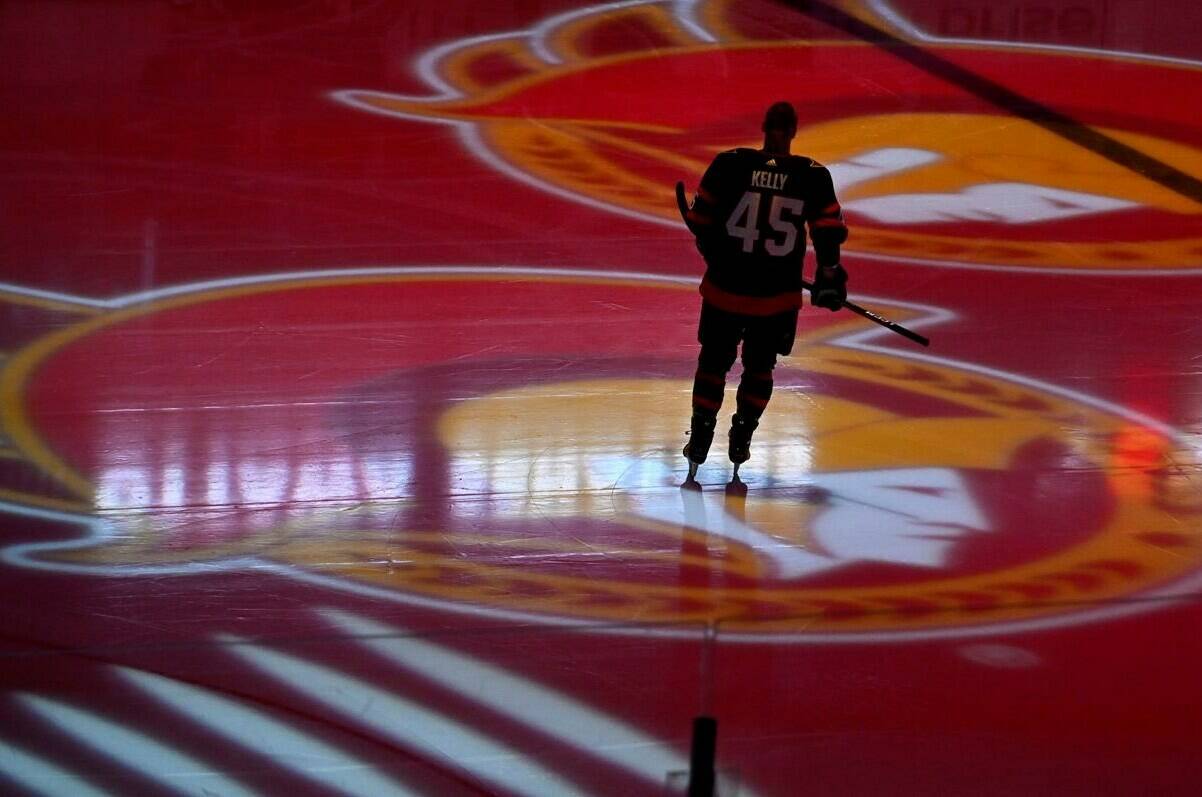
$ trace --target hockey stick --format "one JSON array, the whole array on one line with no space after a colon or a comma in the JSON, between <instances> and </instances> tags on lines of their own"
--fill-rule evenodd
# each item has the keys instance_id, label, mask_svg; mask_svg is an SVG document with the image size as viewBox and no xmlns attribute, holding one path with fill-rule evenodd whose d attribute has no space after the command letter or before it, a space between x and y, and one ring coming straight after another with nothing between
<instances>
[{"instance_id":1,"label":"hockey stick","mask_svg":"<svg viewBox=\"0 0 1202 797\"><path fill-rule=\"evenodd\" d=\"M930 345L929 339L895 322L881 316L846 299L842 305L849 310L902 336L925 347ZM695 236L698 232L689 221L687 214L689 210L685 189L683 182L678 181L675 188L677 205L682 218L689 229ZM813 291L813 284L803 279L802 286L805 290Z\"/></svg>"}]
</instances>

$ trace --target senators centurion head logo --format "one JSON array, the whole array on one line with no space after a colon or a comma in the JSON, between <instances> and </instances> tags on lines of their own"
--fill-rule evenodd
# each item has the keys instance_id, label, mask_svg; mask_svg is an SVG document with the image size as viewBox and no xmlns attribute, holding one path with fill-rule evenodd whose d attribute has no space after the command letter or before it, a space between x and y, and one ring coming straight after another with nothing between
<instances>
[{"instance_id":1,"label":"senators centurion head logo","mask_svg":"<svg viewBox=\"0 0 1202 797\"><path fill-rule=\"evenodd\" d=\"M804 313L797 351L778 368L777 392L743 475L753 488L746 495L722 489L723 465L699 493L679 489L685 466L678 449L688 417L696 305L695 280L640 274L458 268L417 268L259 278L173 291L93 313L14 354L0 381L0 404L13 458L38 467L64 497L26 496L24 513L32 518L74 520L85 532L9 546L2 555L10 565L106 576L200 577L226 571L250 571L406 604L489 617L669 635L717 626L729 640L862 641L967 635L1086 622L1154 608L1153 596L1196 588L1202 554L1187 443L1171 430L1116 406L1019 376L924 356L908 359L872 345L876 330L843 315ZM862 297L872 306L915 326L948 317L945 311ZM508 312L483 340L462 330L497 308L537 307L538 313ZM262 327L260 319L305 319L287 335ZM604 323L624 328L637 318L642 335L606 334ZM603 327L585 335L572 321L594 316ZM137 409L120 397L135 386Z\"/></svg>"},{"instance_id":2,"label":"senators centurion head logo","mask_svg":"<svg viewBox=\"0 0 1202 797\"><path fill-rule=\"evenodd\" d=\"M891 54L799 15L767 27L751 3L711 2L618 2L561 14L524 29L451 42L427 52L417 64L429 94L401 94L370 87L335 92L338 102L384 116L454 125L466 149L504 174L557 196L646 222L679 225L670 188L680 178L694 183L716 152L736 146L756 146L760 118L771 101L788 98L799 108L800 124L794 149L828 164L853 233L846 249L862 256L968 267L1036 270L1175 271L1202 267L1202 205L1143 166L1123 162L1056 128L1066 119L1122 150L1191 178L1202 178L1202 133L1194 110L1202 105L1202 86L1197 65L1084 51L926 44L926 52L1058 113L1056 125L1026 121L993 102ZM893 30L892 17L863 11L874 24Z\"/></svg>"}]
</instances>

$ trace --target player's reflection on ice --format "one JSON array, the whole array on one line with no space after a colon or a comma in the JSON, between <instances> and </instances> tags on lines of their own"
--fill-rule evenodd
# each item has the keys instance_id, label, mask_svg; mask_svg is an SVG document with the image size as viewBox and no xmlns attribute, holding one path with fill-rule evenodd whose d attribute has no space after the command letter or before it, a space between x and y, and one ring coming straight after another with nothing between
<instances>
[{"instance_id":1,"label":"player's reflection on ice","mask_svg":"<svg viewBox=\"0 0 1202 797\"><path fill-rule=\"evenodd\" d=\"M685 577L689 571L703 573L704 586L715 588L724 586L726 571L723 563L729 551L730 530L738 534L738 529L746 528L746 506L748 487L736 474L722 490L722 501L720 511L715 511L716 519L724 534L697 534L697 530L711 529L702 485L693 479L687 479L681 486L680 493L684 522L681 528L680 558L682 579L685 583L696 586L696 577Z\"/></svg>"},{"instance_id":2,"label":"player's reflection on ice","mask_svg":"<svg viewBox=\"0 0 1202 797\"><path fill-rule=\"evenodd\" d=\"M701 556L706 560L709 586L718 586L725 571L715 559L724 558L731 544L743 545L762 554L768 551L767 560L773 559L770 551L781 546L790 546L796 543L770 536L749 523L747 517L748 485L736 474L720 491L720 501L713 497L719 494L716 485L708 490L695 480L688 479L681 485L680 496L683 518L681 541L681 557L682 563ZM808 493L815 502L825 501L828 494L820 488L815 488ZM713 506L707 509L707 491Z\"/></svg>"}]
</instances>

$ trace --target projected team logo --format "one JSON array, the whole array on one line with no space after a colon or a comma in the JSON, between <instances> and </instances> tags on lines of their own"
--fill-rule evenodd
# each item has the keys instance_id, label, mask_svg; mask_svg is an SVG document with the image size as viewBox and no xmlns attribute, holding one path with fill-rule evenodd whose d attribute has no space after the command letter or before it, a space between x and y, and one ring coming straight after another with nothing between
<instances>
[{"instance_id":1,"label":"projected team logo","mask_svg":"<svg viewBox=\"0 0 1202 797\"><path fill-rule=\"evenodd\" d=\"M1193 66L1067 52L927 47L930 52L1076 121L1076 130L1102 134L1109 144L1088 149L1062 128L1029 122L883 50L848 40L829 40L833 30L806 24L765 29L739 3L624 3L565 13L524 30L475 37L435 47L416 63L430 93L416 96L365 88L335 92L338 102L383 116L454 125L465 148L509 177L562 198L648 222L678 225L671 188L679 178L694 184L716 151L738 146L758 146L757 127L767 104L786 97L797 105L802 122L794 149L829 165L853 232L846 249L863 255L974 267L1132 271L1195 269L1202 265L1202 211L1197 198L1114 154L1126 147L1192 178L1202 178L1202 136L1192 114L1202 99L1202 72Z\"/></svg>"},{"instance_id":2,"label":"projected team logo","mask_svg":"<svg viewBox=\"0 0 1202 797\"><path fill-rule=\"evenodd\" d=\"M1083 621L1148 607L1134 598L1183 587L1197 570L1202 550L1178 519L1201 508L1167 463L1178 444L1171 433L1080 396L1006 374L927 358L916 362L866 346L864 321L806 312L797 353L779 368L776 396L744 471L751 493L723 490L728 468L717 445L700 492L679 490L685 467L678 448L688 418L696 294L685 281L639 275L433 269L372 275L322 276L203 289L107 312L45 338L16 355L2 385L7 431L20 453L87 503L88 535L7 548L8 563L86 573L141 576L265 568L341 590L483 616L669 632L716 623L729 638L815 640L969 634ZM931 308L870 302L898 319L919 325L941 317ZM473 325L500 306L509 309L482 342ZM289 335L265 330L259 319L297 320ZM118 397L133 384L145 398L134 413ZM156 395L191 397L160 407Z\"/></svg>"}]
</instances>

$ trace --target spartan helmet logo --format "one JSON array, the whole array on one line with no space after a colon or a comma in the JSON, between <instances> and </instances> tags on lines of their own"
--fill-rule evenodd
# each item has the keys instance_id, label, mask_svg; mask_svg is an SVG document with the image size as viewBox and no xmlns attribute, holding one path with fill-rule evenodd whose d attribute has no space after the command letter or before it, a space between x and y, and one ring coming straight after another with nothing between
<instances>
[{"instance_id":1,"label":"spartan helmet logo","mask_svg":"<svg viewBox=\"0 0 1202 797\"><path fill-rule=\"evenodd\" d=\"M464 294L493 303L508 290L572 318L600 301L613 301L649 320L653 353L586 350L597 340L547 340L544 327L517 319L497 327L489 350L448 337L431 351L386 350L393 359L381 369L378 350L345 345L338 369L265 441L236 408L148 418L106 413L91 434L149 454L142 464L102 461L87 471L100 510L80 538L16 544L2 554L13 565L130 577L258 568L423 606L536 621L655 625L667 632L682 623L718 624L731 636L815 639L994 631L1020 624L1073 622L1078 609L1183 583L1199 566L1199 550L1178 520L1194 511L1173 464L1181 441L1086 398L994 372L824 343L841 324L804 331L801 355L781 363L777 394L745 472L756 487L747 498L713 489L682 495L679 441L688 414L690 358L679 354L692 334L666 311L692 292L674 281L526 275L523 282L485 271L454 274L461 292L448 291L443 274L321 280L319 302L305 284L207 292L81 323L17 359L18 371L72 387L72 374L146 323L159 332L230 312L339 314L370 296L461 313ZM283 390L292 402L302 362L245 376L265 398ZM228 342L216 335L188 345L215 380L235 362L206 354ZM253 343L264 362L296 356L280 336L261 336ZM41 430L70 451L69 429ZM80 385L66 394L86 405L92 394ZM890 314L911 321L916 308L889 307ZM200 511L157 512L163 505L201 507ZM1066 516L1062 505L1092 508Z\"/></svg>"},{"instance_id":2,"label":"spartan helmet logo","mask_svg":"<svg viewBox=\"0 0 1202 797\"><path fill-rule=\"evenodd\" d=\"M768 564L767 570L779 578L798 580L828 574L862 562L936 570L945 568L954 561L956 547L971 535L990 532L990 524L964 478L954 469L920 467L838 473L814 473L806 489L780 507L784 516L793 508L793 523L806 522L803 548L790 540L799 530L782 538L761 530L746 521L746 507L726 499L719 510L703 494L691 491L682 492L683 520L663 504L652 502L641 508L645 515L666 522L677 522L754 550ZM795 511L798 502L814 507L813 513ZM787 525L777 531L789 531Z\"/></svg>"},{"instance_id":3,"label":"spartan helmet logo","mask_svg":"<svg viewBox=\"0 0 1202 797\"><path fill-rule=\"evenodd\" d=\"M537 546L531 518L574 530L575 545L539 554L527 549L523 557L570 560L595 555L628 560L631 580L611 584L570 573L538 584L560 594L540 600L542 608L616 619L636 611L645 620L721 619L729 631L849 628L848 615L866 617L864 627L931 625L944 601L1003 605L1007 590L1047 597L1050 583L1101 583L1088 569L1039 573L1036 562L1089 539L1089 533L1040 499L1049 488L1030 482L1030 473L1071 466L1092 474L1051 500L1103 506L1109 485L1091 464L1104 451L1065 443L1053 419L1082 418L1071 405L995 382L812 347L803 368L785 363L773 413L752 465L762 465L750 499L713 489L681 492L677 452L658 447L675 433L664 399L678 398L676 417L686 417L688 387L656 376L672 370L667 363L619 362L586 374L564 362L523 363L522 371L535 377L449 407L436 426L449 472L463 475L468 493L501 496L486 512L491 521L521 532L522 546ZM917 381L935 389L926 398L949 403L930 416L905 411L901 390ZM665 585L692 601L692 610L666 609ZM1031 538L1019 523L1037 514L1044 534ZM1134 566L1113 558L1100 566L1130 576ZM1014 515L1014 494L1027 495L1029 513ZM448 517L450 527L478 525L479 517ZM887 387L898 391L885 405L871 397ZM734 586L743 578L755 586L753 599ZM815 605L831 612L827 625L812 616ZM907 614L882 616L883 607L904 608ZM712 589L715 567L728 586ZM582 595L609 597L592 603L575 600ZM515 591L494 582L493 594ZM909 440L924 440L923 448L906 447ZM505 363L491 363L489 369L509 371ZM613 540L629 540L624 553ZM513 419L498 430L497 417Z\"/></svg>"},{"instance_id":4,"label":"spartan helmet logo","mask_svg":"<svg viewBox=\"0 0 1202 797\"><path fill-rule=\"evenodd\" d=\"M367 87L334 91L333 100L374 115L454 126L465 149L509 178L541 189L554 197L651 223L679 225L668 185L701 173L717 151L738 146L756 146L764 109L782 97L796 98L799 123L794 149L828 166L853 232L847 251L947 264L1014 269L1178 270L1202 268L1202 217L1194 201L1051 132L999 109L884 52L852 43L814 42L812 33L774 29L765 39L762 28L739 24L739 3L646 3L581 8L522 30L443 44L420 57L416 65L429 93L402 95ZM1188 174L1198 175L1202 144L1190 110L1202 102L1192 68L1127 59L1098 82L1096 57L1025 50L1007 53L1006 86L1021 94L1039 98L1100 133ZM1157 96L1178 96L1182 103L1147 102L1120 118L1098 112L1113 105L1107 97L1144 98L1148 84L1162 87ZM996 74L994 53L957 49L956 62L984 75ZM619 52L598 52L596 41L615 26L627 26L627 46ZM917 91L925 97L923 113L898 100ZM857 82L841 80L850 59L856 61ZM689 91L680 91L681 75L689 78Z\"/></svg>"}]
</instances>

